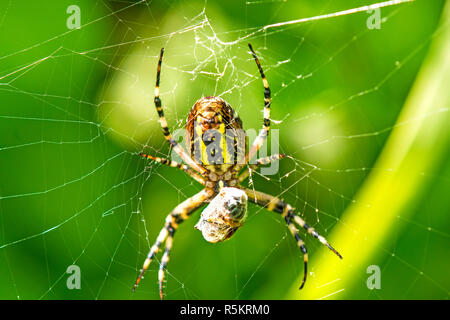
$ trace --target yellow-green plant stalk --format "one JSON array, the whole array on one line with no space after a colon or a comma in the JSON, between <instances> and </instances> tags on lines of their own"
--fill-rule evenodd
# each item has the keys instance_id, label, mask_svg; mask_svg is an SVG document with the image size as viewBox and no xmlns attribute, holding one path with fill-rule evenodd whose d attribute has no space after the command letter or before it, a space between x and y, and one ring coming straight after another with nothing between
<instances>
[{"instance_id":1,"label":"yellow-green plant stalk","mask_svg":"<svg viewBox=\"0 0 450 320\"><path fill-rule=\"evenodd\" d=\"M378 169L372 171L355 197L355 201L344 213L327 238L343 255L343 261L337 258L327 250L321 250L310 260L315 280L312 276L303 290L298 290L298 280L288 293L287 298L298 299L345 298L347 293L351 293L352 286L365 279L362 275L372 259L385 247L384 242L392 233L395 222L399 214L403 217L408 215L408 206L420 193L428 182L426 173L430 174L442 158L443 152L449 146L450 130L450 3L446 2L444 9L441 24L435 32L429 52L425 60L385 147L374 165Z\"/></svg>"}]
</instances>

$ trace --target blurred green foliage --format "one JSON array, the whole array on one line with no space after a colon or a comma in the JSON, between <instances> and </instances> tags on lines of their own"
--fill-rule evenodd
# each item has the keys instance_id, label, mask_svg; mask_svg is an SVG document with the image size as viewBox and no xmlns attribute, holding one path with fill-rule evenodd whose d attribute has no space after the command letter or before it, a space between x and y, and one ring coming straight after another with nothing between
<instances>
[{"instance_id":1,"label":"blurred green foliage","mask_svg":"<svg viewBox=\"0 0 450 320\"><path fill-rule=\"evenodd\" d=\"M296 159L282 161L279 174L267 180L254 174L253 187L280 196L300 210L302 216L326 237L336 227L346 227L341 218L368 176L376 171L389 176L389 168L374 167L406 100L433 39L445 1L420 1L382 9L383 28L371 30L366 28L366 12L263 31L263 25L359 7L375 1L348 0L267 2L263 1L170 1L47 1L3 1L0 5L0 188L0 299L157 299L157 260L153 263L135 294L130 290L147 253L172 207L201 189L183 173L156 165L150 167L136 154L143 150L158 156L170 154L159 128L152 101L157 54L163 45L166 49L161 88L169 125L174 130L182 127L190 107L201 96L220 94L237 110L246 128L260 128L262 121L262 87L247 47L247 41L255 46L272 88L274 129L280 129L281 150ZM250 205L248 222L228 242L211 245L193 228L198 214L183 224L177 233L168 270L167 299L283 299L303 271L301 256L281 217ZM365 270L352 268L352 261L344 260L346 271L356 279L352 286L337 283L330 293L343 289L334 298L372 299L449 298L449 188L450 174L448 128L443 128L440 137L447 137L439 147L445 154L430 152L421 156L435 157L436 166L423 172L411 170L410 177L427 176L427 183L421 184L404 212L400 212L391 230L378 244L369 261L382 269L382 290L367 290ZM82 290L67 290L65 269L71 264L81 266ZM74 3L80 7L82 27L78 30L66 29L67 7ZM312 262L325 249L311 237L305 238ZM313 266L306 286L317 287L324 284ZM434 114L419 120L432 127ZM333 245L340 248L338 237ZM413 126L407 121L400 126Z\"/></svg>"}]
</instances>

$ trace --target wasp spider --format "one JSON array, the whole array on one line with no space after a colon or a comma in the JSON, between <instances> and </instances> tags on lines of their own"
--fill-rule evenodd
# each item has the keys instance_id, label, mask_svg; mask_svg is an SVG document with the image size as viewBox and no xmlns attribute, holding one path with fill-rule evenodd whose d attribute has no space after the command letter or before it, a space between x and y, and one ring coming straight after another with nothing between
<instances>
[{"instance_id":1,"label":"wasp spider","mask_svg":"<svg viewBox=\"0 0 450 320\"><path fill-rule=\"evenodd\" d=\"M299 235L298 227L303 228L342 259L341 255L316 231L297 215L293 207L276 197L240 186L242 182L249 176L250 172L265 164L284 158L282 153L258 159L249 166L250 162L265 141L270 129L270 117L271 95L269 85L259 61L251 45L248 45L256 63L264 85L264 116L263 127L248 151L241 120L231 106L221 98L212 96L201 98L195 103L188 116L186 126L186 134L188 153L175 141L170 132L163 111L159 88L161 67L164 49L161 50L157 71L154 101L164 137L184 163L178 163L174 161L145 154L140 155L162 164L180 169L204 186L203 190L176 206L166 218L165 223L147 257L133 288L135 290L151 262L164 244L165 246L159 269L159 289L161 300L163 296L163 283L175 232L181 223L190 217L193 212L204 204L208 204L196 226L202 233L206 241L214 243L229 239L244 222L247 216L247 200L268 210L281 214L304 256L304 274L300 290L306 282L308 257L306 245Z\"/></svg>"}]
</instances>

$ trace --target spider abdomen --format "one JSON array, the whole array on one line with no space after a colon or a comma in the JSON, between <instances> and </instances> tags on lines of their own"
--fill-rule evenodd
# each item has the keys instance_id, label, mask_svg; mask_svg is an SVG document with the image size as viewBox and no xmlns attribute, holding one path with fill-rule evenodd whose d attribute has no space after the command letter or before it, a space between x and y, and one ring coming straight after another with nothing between
<instances>
[{"instance_id":1,"label":"spider abdomen","mask_svg":"<svg viewBox=\"0 0 450 320\"><path fill-rule=\"evenodd\" d=\"M237 169L235 165L244 164L246 148L245 132L244 132L241 120L233 109L226 101L218 97L210 96L199 99L194 105L189 113L186 125L186 138L189 148L191 158L197 163L201 165L210 171L222 176L227 172Z\"/></svg>"}]
</instances>

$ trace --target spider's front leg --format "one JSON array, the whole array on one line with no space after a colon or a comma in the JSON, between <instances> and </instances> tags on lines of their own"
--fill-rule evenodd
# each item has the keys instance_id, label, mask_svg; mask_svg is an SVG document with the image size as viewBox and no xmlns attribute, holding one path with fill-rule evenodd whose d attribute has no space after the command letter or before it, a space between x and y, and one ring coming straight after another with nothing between
<instances>
[{"instance_id":1,"label":"spider's front leg","mask_svg":"<svg viewBox=\"0 0 450 320\"><path fill-rule=\"evenodd\" d=\"M263 129L262 129L250 148L249 152L246 156L246 162L249 162L257 152L265 141L269 133L271 120L270 119L271 94L271 92L269 85L258 58L250 43L249 42L249 47L256 63L262 79L264 88L264 112Z\"/></svg>"},{"instance_id":2,"label":"spider's front leg","mask_svg":"<svg viewBox=\"0 0 450 320\"><path fill-rule=\"evenodd\" d=\"M302 289L306 281L307 273L307 266L308 258L307 249L304 242L299 235L297 227L294 224L292 220L298 225L306 230L311 235L319 240L322 244L326 246L340 258L342 259L342 256L328 243L326 239L322 236L297 215L295 215L295 209L291 206L278 198L261 192L245 188L243 188L248 197L248 200L267 209L267 210L280 213L285 220L290 231L296 240L298 245L304 256L304 275L302 283L299 289Z\"/></svg>"},{"instance_id":3,"label":"spider's front leg","mask_svg":"<svg viewBox=\"0 0 450 320\"><path fill-rule=\"evenodd\" d=\"M176 153L192 168L196 171L203 174L207 171L192 159L190 157L183 148L176 141L172 136L168 127L168 124L163 111L162 102L160 98L160 80L161 68L164 50L163 47L160 52L160 57L158 63L156 79L154 103L159 117L159 122L166 140Z\"/></svg>"},{"instance_id":4,"label":"spider's front leg","mask_svg":"<svg viewBox=\"0 0 450 320\"><path fill-rule=\"evenodd\" d=\"M179 224L189 218L190 214L201 206L214 195L214 191L210 189L203 189L203 190L183 202L173 209L173 210L166 218L164 227L160 232L145 261L144 262L142 269L134 285L133 290L134 291L140 282L154 257L160 250L165 241L165 249L161 260L159 272L158 274L160 298L163 299L163 290L164 272L168 262L170 251L172 247L174 234Z\"/></svg>"}]
</instances>

